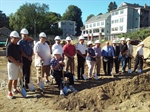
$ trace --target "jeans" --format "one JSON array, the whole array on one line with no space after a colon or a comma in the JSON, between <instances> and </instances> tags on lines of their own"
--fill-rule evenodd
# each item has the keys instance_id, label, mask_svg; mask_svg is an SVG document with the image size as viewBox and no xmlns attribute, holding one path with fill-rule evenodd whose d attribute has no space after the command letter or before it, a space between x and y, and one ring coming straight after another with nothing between
<instances>
[{"instance_id":1,"label":"jeans","mask_svg":"<svg viewBox=\"0 0 150 112\"><path fill-rule=\"evenodd\" d=\"M120 62L122 62L122 71L125 71L126 65L126 55L119 55L118 62L119 62L119 66L120 66Z\"/></svg>"}]
</instances>

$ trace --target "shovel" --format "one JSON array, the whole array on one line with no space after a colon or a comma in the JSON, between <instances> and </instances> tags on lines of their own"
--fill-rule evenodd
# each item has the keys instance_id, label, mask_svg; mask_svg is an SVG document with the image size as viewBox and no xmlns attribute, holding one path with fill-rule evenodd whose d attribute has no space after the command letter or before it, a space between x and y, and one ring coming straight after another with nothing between
<instances>
[{"instance_id":1,"label":"shovel","mask_svg":"<svg viewBox=\"0 0 150 112\"><path fill-rule=\"evenodd\" d=\"M30 91L34 91L35 90L34 87L33 83L30 82L28 85Z\"/></svg>"},{"instance_id":2,"label":"shovel","mask_svg":"<svg viewBox=\"0 0 150 112\"><path fill-rule=\"evenodd\" d=\"M63 82L62 80L63 86L63 90L65 94L68 94L68 90L66 81L64 75L64 71L62 69Z\"/></svg>"},{"instance_id":3,"label":"shovel","mask_svg":"<svg viewBox=\"0 0 150 112\"><path fill-rule=\"evenodd\" d=\"M40 77L39 87L42 89L43 89L45 85L42 77ZM41 63L41 73L42 75L43 67L43 60Z\"/></svg>"},{"instance_id":4,"label":"shovel","mask_svg":"<svg viewBox=\"0 0 150 112\"><path fill-rule=\"evenodd\" d=\"M27 95L25 88L23 86L23 78L22 80L23 76L22 68L20 68L20 75L19 79L20 85L20 92L23 97L26 97Z\"/></svg>"},{"instance_id":5,"label":"shovel","mask_svg":"<svg viewBox=\"0 0 150 112\"><path fill-rule=\"evenodd\" d=\"M141 73L143 71L140 69L138 69L138 73Z\"/></svg>"},{"instance_id":6,"label":"shovel","mask_svg":"<svg viewBox=\"0 0 150 112\"><path fill-rule=\"evenodd\" d=\"M94 65L94 77L97 81L98 79L98 77L96 73L96 65Z\"/></svg>"}]
</instances>

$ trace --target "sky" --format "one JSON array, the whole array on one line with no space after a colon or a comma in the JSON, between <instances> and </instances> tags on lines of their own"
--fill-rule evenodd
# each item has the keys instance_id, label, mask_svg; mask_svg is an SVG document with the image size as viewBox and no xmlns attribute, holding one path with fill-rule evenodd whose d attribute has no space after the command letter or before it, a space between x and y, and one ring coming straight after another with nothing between
<instances>
[{"instance_id":1,"label":"sky","mask_svg":"<svg viewBox=\"0 0 150 112\"><path fill-rule=\"evenodd\" d=\"M0 10L8 16L12 13L15 13L19 7L26 3L37 3L44 4L42 3L49 5L49 11L55 12L60 14L63 15L68 7L70 5L74 5L81 9L82 13L82 19L83 23L85 22L87 17L91 14L98 15L99 13L103 13L103 14L107 12L108 6L110 2L114 2L114 0L0 0ZM143 6L144 4L148 4L146 5L150 6L150 0L124 0L126 1L120 0L115 0L115 1L118 7L123 2L132 3L136 3Z\"/></svg>"}]
</instances>

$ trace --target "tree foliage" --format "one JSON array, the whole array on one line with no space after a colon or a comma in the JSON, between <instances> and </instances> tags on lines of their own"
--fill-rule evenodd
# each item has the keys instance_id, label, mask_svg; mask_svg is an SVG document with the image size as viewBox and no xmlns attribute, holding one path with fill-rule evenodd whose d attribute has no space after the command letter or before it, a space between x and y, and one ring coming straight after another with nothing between
<instances>
[{"instance_id":1,"label":"tree foliage","mask_svg":"<svg viewBox=\"0 0 150 112\"><path fill-rule=\"evenodd\" d=\"M108 12L112 11L113 10L117 9L117 5L115 1L114 2L110 2L110 4L108 6Z\"/></svg>"},{"instance_id":2,"label":"tree foliage","mask_svg":"<svg viewBox=\"0 0 150 112\"><path fill-rule=\"evenodd\" d=\"M97 15L102 15L104 13L100 13Z\"/></svg>"},{"instance_id":3,"label":"tree foliage","mask_svg":"<svg viewBox=\"0 0 150 112\"><path fill-rule=\"evenodd\" d=\"M65 13L63 14L62 19L63 20L68 20L75 21L77 26L76 29L77 33L76 34L77 36L81 34L81 29L79 29L83 26L82 17L81 19L82 13L81 9L76 6L72 5L71 5L69 6L68 7Z\"/></svg>"},{"instance_id":4,"label":"tree foliage","mask_svg":"<svg viewBox=\"0 0 150 112\"><path fill-rule=\"evenodd\" d=\"M0 9L0 28L3 27L8 27L9 25L9 18L4 14L6 13L3 13Z\"/></svg>"},{"instance_id":5,"label":"tree foliage","mask_svg":"<svg viewBox=\"0 0 150 112\"><path fill-rule=\"evenodd\" d=\"M34 4L28 3L23 4L25 5L20 6L20 7L15 13L10 15L9 24L12 29L19 31L23 28L27 28L32 36L34 33L34 29L36 29L37 34L38 34L43 31L48 34L49 34L53 31L50 31L50 24L52 24L57 21L60 20L61 17L60 14L55 13L53 12L49 12L49 6L45 4L40 5L39 3L32 3Z\"/></svg>"},{"instance_id":6,"label":"tree foliage","mask_svg":"<svg viewBox=\"0 0 150 112\"><path fill-rule=\"evenodd\" d=\"M94 16L95 15L91 14L87 17L86 21L90 19L90 18Z\"/></svg>"}]
</instances>

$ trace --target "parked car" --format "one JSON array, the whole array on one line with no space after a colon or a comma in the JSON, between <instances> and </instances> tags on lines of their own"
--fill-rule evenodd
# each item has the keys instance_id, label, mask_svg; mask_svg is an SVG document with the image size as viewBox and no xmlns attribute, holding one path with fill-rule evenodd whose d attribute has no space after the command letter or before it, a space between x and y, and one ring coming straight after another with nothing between
<instances>
[{"instance_id":1,"label":"parked car","mask_svg":"<svg viewBox=\"0 0 150 112\"><path fill-rule=\"evenodd\" d=\"M137 45L142 41L138 40L131 40L131 44L133 45Z\"/></svg>"}]
</instances>

